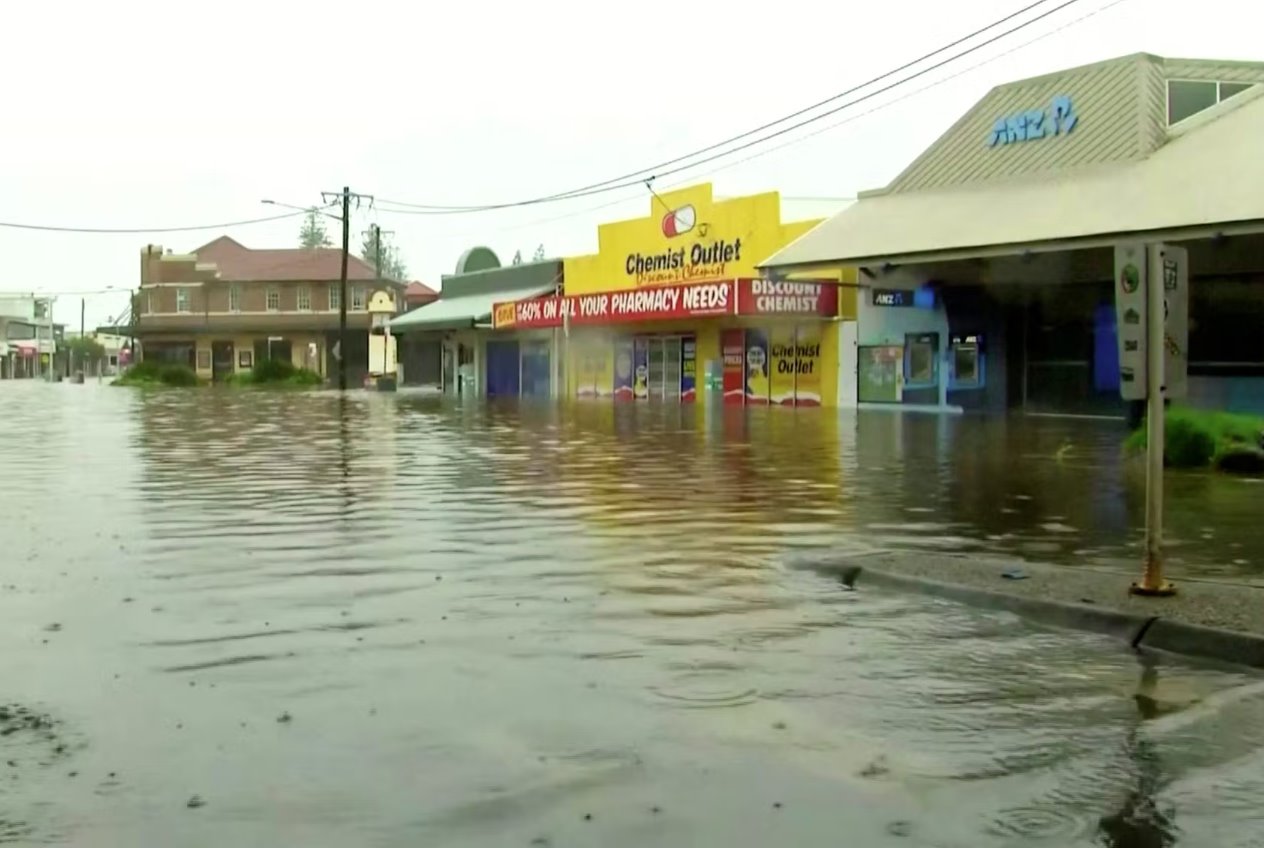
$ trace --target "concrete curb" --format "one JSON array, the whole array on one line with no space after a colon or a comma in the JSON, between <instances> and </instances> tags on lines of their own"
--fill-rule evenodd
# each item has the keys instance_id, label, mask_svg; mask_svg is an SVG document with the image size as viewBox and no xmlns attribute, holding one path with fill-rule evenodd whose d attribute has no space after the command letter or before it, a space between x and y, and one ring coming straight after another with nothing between
<instances>
[{"instance_id":1,"label":"concrete curb","mask_svg":"<svg viewBox=\"0 0 1264 848\"><path fill-rule=\"evenodd\" d=\"M896 573L850 562L802 561L796 567L838 577L845 585L854 586L863 583L905 591L916 592L989 609L1005 610L1048 625L1100 633L1125 642L1130 646L1264 669L1264 636L1185 623L1174 619L1139 614L1107 607L1035 598Z\"/></svg>"}]
</instances>

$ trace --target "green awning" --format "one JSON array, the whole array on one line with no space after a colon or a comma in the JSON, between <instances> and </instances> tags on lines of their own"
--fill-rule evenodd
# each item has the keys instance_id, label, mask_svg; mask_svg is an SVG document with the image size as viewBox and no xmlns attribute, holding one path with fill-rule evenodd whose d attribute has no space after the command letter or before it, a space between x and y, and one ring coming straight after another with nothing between
<instances>
[{"instance_id":1,"label":"green awning","mask_svg":"<svg viewBox=\"0 0 1264 848\"><path fill-rule=\"evenodd\" d=\"M490 323L494 304L500 302L522 300L553 293L556 288L555 281L545 285L537 284L529 286L496 291L446 295L446 288L440 299L399 316L390 323L391 333L396 334L417 331L468 329L479 323Z\"/></svg>"}]
</instances>

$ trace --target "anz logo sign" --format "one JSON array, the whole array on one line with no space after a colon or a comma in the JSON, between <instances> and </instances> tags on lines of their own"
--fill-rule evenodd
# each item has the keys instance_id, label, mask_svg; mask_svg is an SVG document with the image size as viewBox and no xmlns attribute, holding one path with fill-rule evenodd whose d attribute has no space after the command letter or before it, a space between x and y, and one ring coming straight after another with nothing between
<instances>
[{"instance_id":1,"label":"anz logo sign","mask_svg":"<svg viewBox=\"0 0 1264 848\"><path fill-rule=\"evenodd\" d=\"M1048 108L1029 110L998 119L993 126L989 137L988 146L994 147L1070 134L1078 122L1078 116L1068 95L1055 96Z\"/></svg>"}]
</instances>

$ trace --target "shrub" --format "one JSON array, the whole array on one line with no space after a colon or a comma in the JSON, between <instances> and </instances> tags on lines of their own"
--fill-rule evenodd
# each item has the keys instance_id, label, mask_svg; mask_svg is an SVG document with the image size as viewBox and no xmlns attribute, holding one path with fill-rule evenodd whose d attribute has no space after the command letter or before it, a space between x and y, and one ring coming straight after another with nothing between
<instances>
[{"instance_id":1,"label":"shrub","mask_svg":"<svg viewBox=\"0 0 1264 848\"><path fill-rule=\"evenodd\" d=\"M282 382L291 378L297 370L290 360L278 359L263 359L258 362L252 372L253 382L258 383Z\"/></svg>"},{"instance_id":2,"label":"shrub","mask_svg":"<svg viewBox=\"0 0 1264 848\"><path fill-rule=\"evenodd\" d=\"M1258 448L1264 427L1264 420L1252 416L1200 410L1183 407L1172 407L1167 410L1165 417L1165 464L1171 467L1182 468L1205 467L1212 464L1229 451L1240 450L1245 446ZM1125 442L1127 449L1139 452L1147 448L1147 431L1144 422Z\"/></svg>"},{"instance_id":3,"label":"shrub","mask_svg":"<svg viewBox=\"0 0 1264 848\"><path fill-rule=\"evenodd\" d=\"M156 361L142 361L128 368L113 384L118 385L161 385L179 387L197 386L199 382L195 371L186 365Z\"/></svg>"},{"instance_id":4,"label":"shrub","mask_svg":"<svg viewBox=\"0 0 1264 848\"><path fill-rule=\"evenodd\" d=\"M228 385L247 386L279 386L302 387L317 386L323 384L323 380L319 374L307 369L296 367L287 360L268 359L260 361L252 371L242 371L229 376L227 381Z\"/></svg>"}]
</instances>

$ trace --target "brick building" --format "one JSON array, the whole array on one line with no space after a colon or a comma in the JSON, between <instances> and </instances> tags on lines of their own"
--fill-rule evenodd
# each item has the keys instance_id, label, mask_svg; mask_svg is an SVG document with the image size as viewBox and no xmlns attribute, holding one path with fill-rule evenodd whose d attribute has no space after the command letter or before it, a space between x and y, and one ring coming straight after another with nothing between
<instances>
[{"instance_id":1,"label":"brick building","mask_svg":"<svg viewBox=\"0 0 1264 848\"><path fill-rule=\"evenodd\" d=\"M187 254L176 254L152 244L141 249L141 279L134 306L134 330L142 359L159 359L189 364L204 378L220 381L236 371L250 370L261 359L285 359L326 376L337 373L341 250L327 248L251 249L225 235ZM353 385L362 381L368 372L369 300L375 289L387 289L402 311L404 283L388 280L377 281L374 268L353 255L347 258L348 378Z\"/></svg>"}]
</instances>

